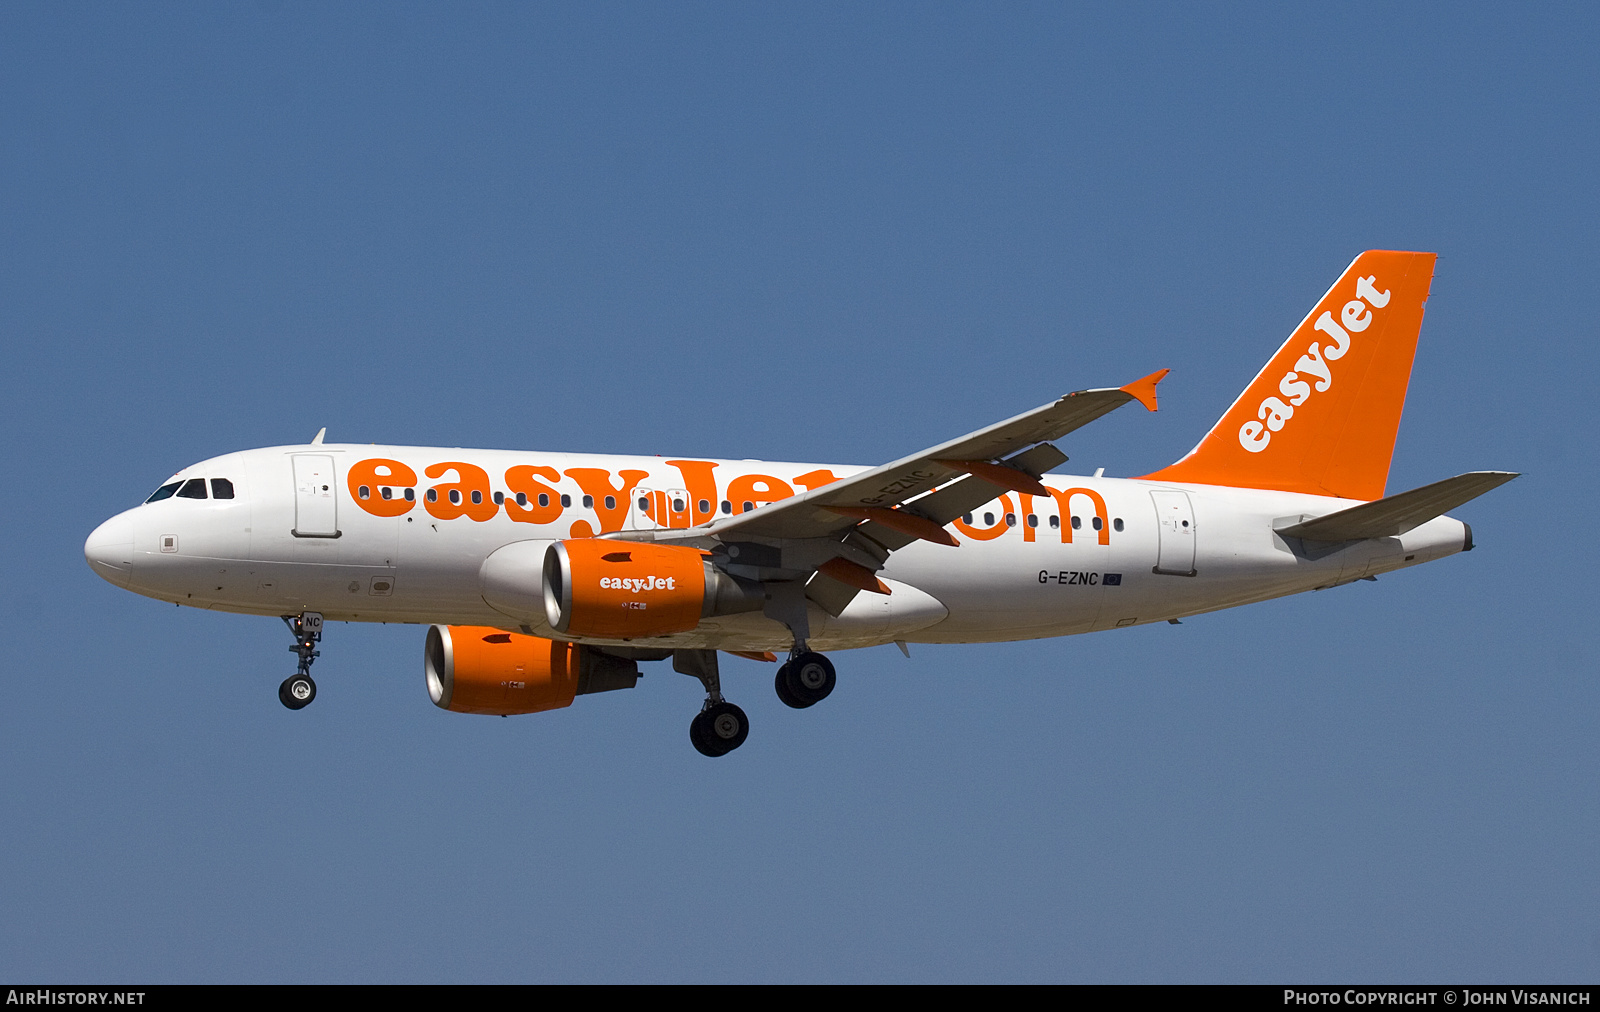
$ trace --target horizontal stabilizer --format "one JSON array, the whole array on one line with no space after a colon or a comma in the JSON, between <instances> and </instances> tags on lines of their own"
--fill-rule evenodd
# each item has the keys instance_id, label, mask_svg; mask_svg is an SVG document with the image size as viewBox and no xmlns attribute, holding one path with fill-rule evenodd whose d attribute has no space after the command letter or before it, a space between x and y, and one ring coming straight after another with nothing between
<instances>
[{"instance_id":1,"label":"horizontal stabilizer","mask_svg":"<svg viewBox=\"0 0 1600 1012\"><path fill-rule=\"evenodd\" d=\"M1466 473L1415 489L1278 529L1279 535L1315 541L1343 541L1395 536L1405 533L1517 477L1519 473L1487 471Z\"/></svg>"}]
</instances>

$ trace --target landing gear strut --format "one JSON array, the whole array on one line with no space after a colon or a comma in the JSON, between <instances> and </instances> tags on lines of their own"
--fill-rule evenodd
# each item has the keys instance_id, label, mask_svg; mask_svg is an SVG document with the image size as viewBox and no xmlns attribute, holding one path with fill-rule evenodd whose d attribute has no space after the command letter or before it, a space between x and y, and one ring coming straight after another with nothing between
<instances>
[{"instance_id":1,"label":"landing gear strut","mask_svg":"<svg viewBox=\"0 0 1600 1012\"><path fill-rule=\"evenodd\" d=\"M673 655L673 669L697 678L705 688L707 695L701 711L690 723L690 740L696 750L709 757L720 757L738 748L748 736L749 722L743 710L721 697L717 652L710 650L676 650Z\"/></svg>"},{"instance_id":2,"label":"landing gear strut","mask_svg":"<svg viewBox=\"0 0 1600 1012\"><path fill-rule=\"evenodd\" d=\"M316 696L316 686L309 673L311 665L320 654L316 647L322 636L323 616L316 612L304 612L296 616L281 616L297 641L289 649L297 654L299 661L296 673L283 681L278 690L279 698L284 706L292 710L298 710L310 704Z\"/></svg>"},{"instance_id":3,"label":"landing gear strut","mask_svg":"<svg viewBox=\"0 0 1600 1012\"><path fill-rule=\"evenodd\" d=\"M780 667L775 679L775 690L780 700L789 707L798 709L810 707L828 696L836 684L835 669L825 656L809 649L806 642L809 636L809 622L803 584L798 582L768 583L768 597L764 610L767 617L783 623L793 636L793 647L788 661Z\"/></svg>"}]
</instances>

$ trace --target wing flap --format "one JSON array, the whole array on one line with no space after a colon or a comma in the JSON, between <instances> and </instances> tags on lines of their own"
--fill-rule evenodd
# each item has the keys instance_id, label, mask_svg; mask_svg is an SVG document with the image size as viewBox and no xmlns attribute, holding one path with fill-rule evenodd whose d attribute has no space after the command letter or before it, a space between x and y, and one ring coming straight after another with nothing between
<instances>
[{"instance_id":1,"label":"wing flap","mask_svg":"<svg viewBox=\"0 0 1600 1012\"><path fill-rule=\"evenodd\" d=\"M1051 403L898 460L739 516L720 519L693 529L656 532L657 538L748 536L787 539L823 537L844 532L862 521L829 509L889 508L910 501L967 472L965 464L992 461L1064 435L1133 400L1154 404L1154 387L1165 370L1122 388L1090 389L1069 394ZM994 492L943 518L928 516L941 524L996 496ZM964 487L973 480L992 490L995 484L969 477L951 487ZM1029 470L1014 457L1006 466Z\"/></svg>"}]
</instances>

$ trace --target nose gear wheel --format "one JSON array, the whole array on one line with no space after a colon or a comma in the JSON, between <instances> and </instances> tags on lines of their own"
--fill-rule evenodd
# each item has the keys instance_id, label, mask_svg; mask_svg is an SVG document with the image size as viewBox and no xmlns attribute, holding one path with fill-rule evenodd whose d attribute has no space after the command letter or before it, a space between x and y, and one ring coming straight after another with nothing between
<instances>
[{"instance_id":1,"label":"nose gear wheel","mask_svg":"<svg viewBox=\"0 0 1600 1012\"><path fill-rule=\"evenodd\" d=\"M280 701L287 709L298 710L308 705L316 698L316 683L307 675L296 674L286 679L280 685L278 692Z\"/></svg>"}]
</instances>

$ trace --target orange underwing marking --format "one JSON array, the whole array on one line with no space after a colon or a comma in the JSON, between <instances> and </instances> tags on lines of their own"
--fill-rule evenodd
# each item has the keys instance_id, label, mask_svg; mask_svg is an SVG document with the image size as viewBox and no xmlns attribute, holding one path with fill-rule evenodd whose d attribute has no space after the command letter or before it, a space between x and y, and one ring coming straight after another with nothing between
<instances>
[{"instance_id":1,"label":"orange underwing marking","mask_svg":"<svg viewBox=\"0 0 1600 1012\"><path fill-rule=\"evenodd\" d=\"M1157 411L1157 386L1171 370L1164 368L1135 381L1120 388L1121 391L1127 393L1141 403L1149 411L1153 412Z\"/></svg>"},{"instance_id":2,"label":"orange underwing marking","mask_svg":"<svg viewBox=\"0 0 1600 1012\"><path fill-rule=\"evenodd\" d=\"M802 486L808 491L818 488L838 480L836 475L829 469L819 469L798 476L794 479L796 483Z\"/></svg>"},{"instance_id":3,"label":"orange underwing marking","mask_svg":"<svg viewBox=\"0 0 1600 1012\"><path fill-rule=\"evenodd\" d=\"M871 571L860 565L845 559L836 557L818 567L818 572L846 585L863 591L885 595L891 594L890 588L885 584Z\"/></svg>"},{"instance_id":4,"label":"orange underwing marking","mask_svg":"<svg viewBox=\"0 0 1600 1012\"><path fill-rule=\"evenodd\" d=\"M758 652L746 651L727 651L732 655L756 661L768 662L769 663L776 662L777 658L773 652L767 651Z\"/></svg>"},{"instance_id":5,"label":"orange underwing marking","mask_svg":"<svg viewBox=\"0 0 1600 1012\"><path fill-rule=\"evenodd\" d=\"M688 510L690 514L689 521L692 526L706 523L715 517L719 499L715 477L713 471L717 465L709 461L689 460L667 460L667 465L677 467L684 479L684 487L689 495ZM707 503L707 510L700 509L700 502Z\"/></svg>"},{"instance_id":6,"label":"orange underwing marking","mask_svg":"<svg viewBox=\"0 0 1600 1012\"><path fill-rule=\"evenodd\" d=\"M1020 470L1009 466L978 461L944 460L934 460L937 464L975 476L1002 489L1042 496L1047 494L1045 487L1036 479Z\"/></svg>"},{"instance_id":7,"label":"orange underwing marking","mask_svg":"<svg viewBox=\"0 0 1600 1012\"><path fill-rule=\"evenodd\" d=\"M952 547L959 547L959 542L939 525L925 518L893 509L880 507L845 507L823 506L825 510L843 516L876 522L904 534L923 540Z\"/></svg>"},{"instance_id":8,"label":"orange underwing marking","mask_svg":"<svg viewBox=\"0 0 1600 1012\"><path fill-rule=\"evenodd\" d=\"M464 516L478 522L486 521L496 515L498 507L493 501L489 478L483 468L466 462L450 461L429 465L424 471L428 478L439 478L451 471L457 472L460 482L440 484L432 488L437 494L435 501L425 501L424 506L428 513L440 520L451 520ZM449 497L452 491L457 492L460 502L452 503ZM471 496L476 491L480 500L474 504Z\"/></svg>"},{"instance_id":9,"label":"orange underwing marking","mask_svg":"<svg viewBox=\"0 0 1600 1012\"><path fill-rule=\"evenodd\" d=\"M592 508L600 522L602 531L607 533L622 530L628 515L632 491L641 480L648 477L648 471L625 469L619 472L621 483L620 488L612 483L611 472L598 468L569 468L564 472L577 482L582 492L590 496L594 502ZM613 505L608 508L605 503L607 495L612 497Z\"/></svg>"},{"instance_id":10,"label":"orange underwing marking","mask_svg":"<svg viewBox=\"0 0 1600 1012\"><path fill-rule=\"evenodd\" d=\"M1011 498L1007 493L997 497L1003 511L994 525L986 529L977 527L968 523L959 517L953 521L953 525L966 536L975 540L986 541L995 539L1003 535L1007 529L1004 518L1005 514L1015 512Z\"/></svg>"}]
</instances>

